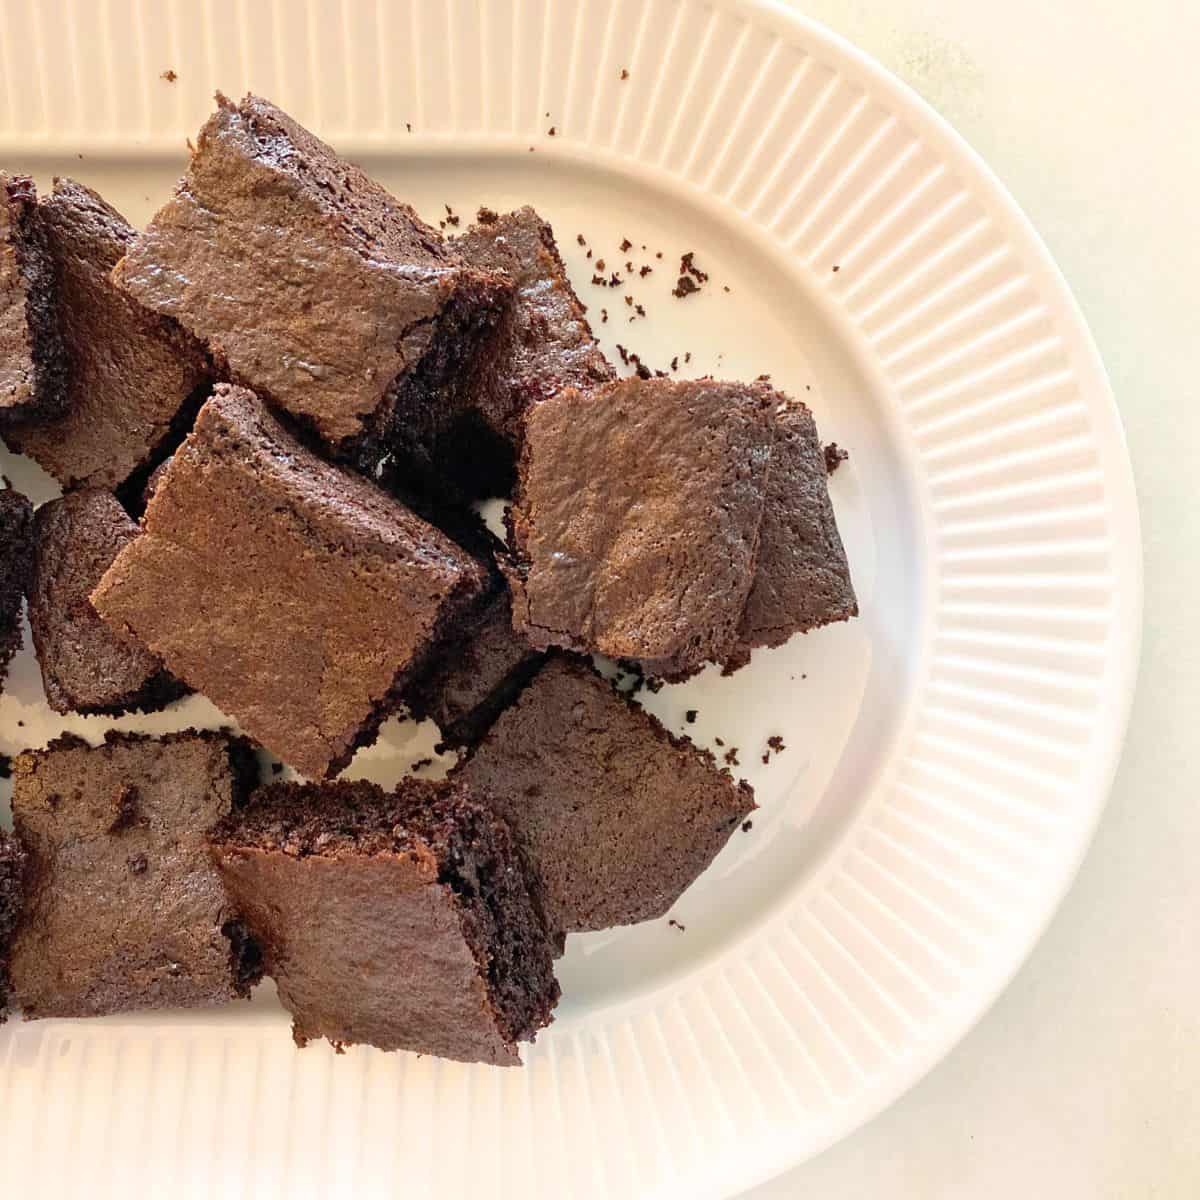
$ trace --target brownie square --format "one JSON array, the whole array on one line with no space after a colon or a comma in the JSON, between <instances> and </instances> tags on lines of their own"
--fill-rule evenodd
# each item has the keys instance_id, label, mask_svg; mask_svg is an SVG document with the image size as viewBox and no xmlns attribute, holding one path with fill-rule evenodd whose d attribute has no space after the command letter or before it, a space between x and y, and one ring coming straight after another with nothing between
<instances>
[{"instance_id":1,"label":"brownie square","mask_svg":"<svg viewBox=\"0 0 1200 1200\"><path fill-rule=\"evenodd\" d=\"M22 634L20 621L22 602L32 566L33 552L33 508L26 497L10 487L0 486L0 692L3 686L11 659L21 646Z\"/></svg>"},{"instance_id":2,"label":"brownie square","mask_svg":"<svg viewBox=\"0 0 1200 1200\"><path fill-rule=\"evenodd\" d=\"M266 967L293 1018L296 1042L324 1036L336 1046L362 1042L387 1050L404 1049L469 1062L519 1064L518 1044L549 1023L559 992L551 967L556 944L547 931L524 865L503 823L461 786L407 780L395 794L364 782L315 785L276 784L263 789L212 834L212 847L226 886L264 949Z\"/></svg>"},{"instance_id":3,"label":"brownie square","mask_svg":"<svg viewBox=\"0 0 1200 1200\"><path fill-rule=\"evenodd\" d=\"M661 917L707 867L755 805L752 788L717 769L711 754L668 732L653 716L620 694L585 662L559 655L546 664L451 778L486 796L509 825L541 880L546 917L552 928L568 931L597 930Z\"/></svg>"},{"instance_id":4,"label":"brownie square","mask_svg":"<svg viewBox=\"0 0 1200 1200\"><path fill-rule=\"evenodd\" d=\"M406 690L405 699L412 715L418 720L431 719L439 726L445 746L465 746L475 743L544 661L544 653L533 649L522 635L512 628L511 597L507 584L502 581L491 598L466 622L432 660L429 671Z\"/></svg>"},{"instance_id":5,"label":"brownie square","mask_svg":"<svg viewBox=\"0 0 1200 1200\"><path fill-rule=\"evenodd\" d=\"M161 315L172 317L207 345L219 366L310 427L339 457L373 467L401 412L401 432L419 425L422 435L455 410L480 344L490 336L512 292L499 276L469 269L417 215L272 104L253 95L236 104L218 94L218 109L201 130L188 172L172 198L130 246L114 277L135 299Z\"/></svg>"},{"instance_id":6,"label":"brownie square","mask_svg":"<svg viewBox=\"0 0 1200 1200\"><path fill-rule=\"evenodd\" d=\"M70 734L14 759L13 823L29 857L26 901L11 948L12 997L27 1017L82 1017L135 1010L210 1005L245 996L261 974L259 955L226 898L204 837L209 829L243 799L253 780L254 756L245 743L222 733L187 731L159 739L113 732L96 748Z\"/></svg>"},{"instance_id":7,"label":"brownie square","mask_svg":"<svg viewBox=\"0 0 1200 1200\"><path fill-rule=\"evenodd\" d=\"M276 755L312 779L337 773L374 733L398 699L406 679L482 593L485 569L445 536L360 476L340 470L303 447L248 390L220 384L160 479L143 518L141 535L121 551L91 597L94 607L120 636L148 646L172 673L203 693Z\"/></svg>"},{"instance_id":8,"label":"brownie square","mask_svg":"<svg viewBox=\"0 0 1200 1200\"><path fill-rule=\"evenodd\" d=\"M12 422L55 414L65 404L66 360L55 314L54 274L39 213L35 186L31 178L0 173L0 417L7 435Z\"/></svg>"},{"instance_id":9,"label":"brownie square","mask_svg":"<svg viewBox=\"0 0 1200 1200\"><path fill-rule=\"evenodd\" d=\"M9 446L33 458L67 489L85 486L114 489L135 472L147 473L166 449L183 435L199 403L198 389L208 377L209 365L200 345L171 320L150 313L113 285L110 275L137 232L95 192L69 179L56 179L52 194L41 202L40 215L55 276L59 324L69 366L65 411L51 420L33 420L7 431Z\"/></svg>"},{"instance_id":10,"label":"brownie square","mask_svg":"<svg viewBox=\"0 0 1200 1200\"><path fill-rule=\"evenodd\" d=\"M88 598L118 553L138 536L138 528L110 492L94 489L73 492L41 506L36 512L34 565L29 590L29 618L48 703L54 711L117 715L131 710L156 711L183 694L187 689L164 670L160 659L142 646L120 639L96 613Z\"/></svg>"},{"instance_id":11,"label":"brownie square","mask_svg":"<svg viewBox=\"0 0 1200 1200\"><path fill-rule=\"evenodd\" d=\"M24 874L26 858L23 847L15 835L0 830L0 1024L6 1019L10 986L9 963L11 940L21 912L24 893Z\"/></svg>"},{"instance_id":12,"label":"brownie square","mask_svg":"<svg viewBox=\"0 0 1200 1200\"><path fill-rule=\"evenodd\" d=\"M646 673L677 681L697 672L705 662L723 662L736 646L742 614L753 577L768 480L773 432L763 385L657 379L626 379L585 394L571 388L529 410L517 497L509 518L516 568L509 571L514 599L514 623L536 647L556 646L639 661Z\"/></svg>"},{"instance_id":13,"label":"brownie square","mask_svg":"<svg viewBox=\"0 0 1200 1200\"><path fill-rule=\"evenodd\" d=\"M571 386L583 391L614 379L615 371L601 351L564 267L551 226L528 206L503 215L480 209L477 223L450 243L473 268L505 274L514 284L513 303L500 327L498 350L485 367L469 420L462 421L443 457L443 470L467 476L466 489L476 496L509 495L515 480L515 465L523 439L525 414L531 405Z\"/></svg>"},{"instance_id":14,"label":"brownie square","mask_svg":"<svg viewBox=\"0 0 1200 1200\"><path fill-rule=\"evenodd\" d=\"M794 634L857 616L858 606L828 490L828 474L823 447L811 412L805 405L774 392L773 418L775 429L770 472L755 573L739 629L739 644L726 670L748 663L752 647L781 645Z\"/></svg>"}]
</instances>

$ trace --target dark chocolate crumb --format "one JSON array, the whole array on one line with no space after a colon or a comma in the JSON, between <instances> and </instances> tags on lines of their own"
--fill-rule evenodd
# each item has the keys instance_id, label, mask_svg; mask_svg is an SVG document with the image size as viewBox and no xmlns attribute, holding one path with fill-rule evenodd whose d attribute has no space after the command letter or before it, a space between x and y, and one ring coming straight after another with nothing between
<instances>
[{"instance_id":1,"label":"dark chocolate crumb","mask_svg":"<svg viewBox=\"0 0 1200 1200\"><path fill-rule=\"evenodd\" d=\"M591 260L593 252L591 248L589 247L586 253L586 258Z\"/></svg>"},{"instance_id":2,"label":"dark chocolate crumb","mask_svg":"<svg viewBox=\"0 0 1200 1200\"><path fill-rule=\"evenodd\" d=\"M753 824L752 820L748 819L742 823L741 829L744 833L749 831L753 828Z\"/></svg>"},{"instance_id":3,"label":"dark chocolate crumb","mask_svg":"<svg viewBox=\"0 0 1200 1200\"><path fill-rule=\"evenodd\" d=\"M649 379L653 377L653 372L642 362L638 361L636 365L636 373L639 378L644 379ZM652 686L648 681L647 685L651 691L656 691L660 689L662 685L662 681L656 681L658 686Z\"/></svg>"},{"instance_id":4,"label":"dark chocolate crumb","mask_svg":"<svg viewBox=\"0 0 1200 1200\"><path fill-rule=\"evenodd\" d=\"M447 215L446 222L452 226L458 226L460 223L460 219L454 212L449 204L444 205Z\"/></svg>"},{"instance_id":5,"label":"dark chocolate crumb","mask_svg":"<svg viewBox=\"0 0 1200 1200\"><path fill-rule=\"evenodd\" d=\"M620 74L620 80L624 81L629 79L629 73L626 68L622 68Z\"/></svg>"},{"instance_id":6,"label":"dark chocolate crumb","mask_svg":"<svg viewBox=\"0 0 1200 1200\"><path fill-rule=\"evenodd\" d=\"M679 364L678 356L674 356L670 364L670 369L674 372L678 370L678 362Z\"/></svg>"},{"instance_id":7,"label":"dark chocolate crumb","mask_svg":"<svg viewBox=\"0 0 1200 1200\"><path fill-rule=\"evenodd\" d=\"M668 922L669 926L676 928L681 932L686 932L686 927L682 924L673 918L670 918Z\"/></svg>"},{"instance_id":8,"label":"dark chocolate crumb","mask_svg":"<svg viewBox=\"0 0 1200 1200\"><path fill-rule=\"evenodd\" d=\"M786 747L781 736L777 735L773 735L767 739L768 748L776 753L782 752Z\"/></svg>"},{"instance_id":9,"label":"dark chocolate crumb","mask_svg":"<svg viewBox=\"0 0 1200 1200\"><path fill-rule=\"evenodd\" d=\"M690 724L694 724L698 716L698 710L693 709L691 710L687 710L685 714L685 720Z\"/></svg>"},{"instance_id":10,"label":"dark chocolate crumb","mask_svg":"<svg viewBox=\"0 0 1200 1200\"><path fill-rule=\"evenodd\" d=\"M618 353L623 365L630 365L630 359L629 352L619 342L616 346Z\"/></svg>"},{"instance_id":11,"label":"dark chocolate crumb","mask_svg":"<svg viewBox=\"0 0 1200 1200\"><path fill-rule=\"evenodd\" d=\"M431 758L427 757L415 761L411 766L411 773L415 774L432 765L434 760Z\"/></svg>"},{"instance_id":12,"label":"dark chocolate crumb","mask_svg":"<svg viewBox=\"0 0 1200 1200\"><path fill-rule=\"evenodd\" d=\"M694 264L694 251L689 251L681 256L679 272L691 276L701 285L709 280L709 275Z\"/></svg>"},{"instance_id":13,"label":"dark chocolate crumb","mask_svg":"<svg viewBox=\"0 0 1200 1200\"><path fill-rule=\"evenodd\" d=\"M160 78L170 83L174 83L178 78L178 76L174 69L169 69L163 72L162 71Z\"/></svg>"},{"instance_id":14,"label":"dark chocolate crumb","mask_svg":"<svg viewBox=\"0 0 1200 1200\"><path fill-rule=\"evenodd\" d=\"M607 282L604 277L594 273L591 278L591 284L598 286L606 286Z\"/></svg>"},{"instance_id":15,"label":"dark chocolate crumb","mask_svg":"<svg viewBox=\"0 0 1200 1200\"><path fill-rule=\"evenodd\" d=\"M646 314L644 307L640 303L635 305L635 311L637 316L645 318Z\"/></svg>"},{"instance_id":16,"label":"dark chocolate crumb","mask_svg":"<svg viewBox=\"0 0 1200 1200\"><path fill-rule=\"evenodd\" d=\"M724 762L730 766L739 765L738 754L738 747L732 747L724 755Z\"/></svg>"},{"instance_id":17,"label":"dark chocolate crumb","mask_svg":"<svg viewBox=\"0 0 1200 1200\"><path fill-rule=\"evenodd\" d=\"M681 299L700 290L699 285L689 276L681 275L678 280L672 294L676 297Z\"/></svg>"},{"instance_id":18,"label":"dark chocolate crumb","mask_svg":"<svg viewBox=\"0 0 1200 1200\"><path fill-rule=\"evenodd\" d=\"M608 319L608 313L606 309L602 308L601 310L601 315L602 323L607 323Z\"/></svg>"},{"instance_id":19,"label":"dark chocolate crumb","mask_svg":"<svg viewBox=\"0 0 1200 1200\"><path fill-rule=\"evenodd\" d=\"M614 271L610 276L608 283L608 287L620 287L623 282L622 278Z\"/></svg>"},{"instance_id":20,"label":"dark chocolate crumb","mask_svg":"<svg viewBox=\"0 0 1200 1200\"><path fill-rule=\"evenodd\" d=\"M653 272L653 268L648 265L642 265L638 271L639 276L643 278Z\"/></svg>"},{"instance_id":21,"label":"dark chocolate crumb","mask_svg":"<svg viewBox=\"0 0 1200 1200\"><path fill-rule=\"evenodd\" d=\"M723 292L726 293L730 293L731 289L727 285L723 285Z\"/></svg>"},{"instance_id":22,"label":"dark chocolate crumb","mask_svg":"<svg viewBox=\"0 0 1200 1200\"><path fill-rule=\"evenodd\" d=\"M622 241L619 248L622 253L626 253L633 247L633 243L626 237Z\"/></svg>"},{"instance_id":23,"label":"dark chocolate crumb","mask_svg":"<svg viewBox=\"0 0 1200 1200\"><path fill-rule=\"evenodd\" d=\"M486 207L480 207L477 212L477 219L479 223L488 225L496 223L499 219L499 215L496 211Z\"/></svg>"},{"instance_id":24,"label":"dark chocolate crumb","mask_svg":"<svg viewBox=\"0 0 1200 1200\"><path fill-rule=\"evenodd\" d=\"M719 736L714 739L717 746L724 747L726 743Z\"/></svg>"},{"instance_id":25,"label":"dark chocolate crumb","mask_svg":"<svg viewBox=\"0 0 1200 1200\"><path fill-rule=\"evenodd\" d=\"M625 266L627 273L632 274L635 269L633 265L632 261L628 260L625 262Z\"/></svg>"},{"instance_id":26,"label":"dark chocolate crumb","mask_svg":"<svg viewBox=\"0 0 1200 1200\"><path fill-rule=\"evenodd\" d=\"M761 760L763 764L769 764L770 760L770 751L762 753Z\"/></svg>"},{"instance_id":27,"label":"dark chocolate crumb","mask_svg":"<svg viewBox=\"0 0 1200 1200\"><path fill-rule=\"evenodd\" d=\"M143 852L130 857L127 861L127 865L130 872L135 875L140 875L146 873L148 865L147 857Z\"/></svg>"},{"instance_id":28,"label":"dark chocolate crumb","mask_svg":"<svg viewBox=\"0 0 1200 1200\"><path fill-rule=\"evenodd\" d=\"M556 127L552 126L547 130L548 136L552 137L556 136Z\"/></svg>"},{"instance_id":29,"label":"dark chocolate crumb","mask_svg":"<svg viewBox=\"0 0 1200 1200\"><path fill-rule=\"evenodd\" d=\"M586 246L587 244L586 240L581 233L577 235L577 243L581 246Z\"/></svg>"},{"instance_id":30,"label":"dark chocolate crumb","mask_svg":"<svg viewBox=\"0 0 1200 1200\"><path fill-rule=\"evenodd\" d=\"M661 260L663 257L663 252L661 251L657 251L656 254L656 258Z\"/></svg>"},{"instance_id":31,"label":"dark chocolate crumb","mask_svg":"<svg viewBox=\"0 0 1200 1200\"><path fill-rule=\"evenodd\" d=\"M824 457L828 475L834 474L841 464L848 459L849 453L835 442L831 442L824 447Z\"/></svg>"},{"instance_id":32,"label":"dark chocolate crumb","mask_svg":"<svg viewBox=\"0 0 1200 1200\"><path fill-rule=\"evenodd\" d=\"M11 778L11 759L7 754L0 753L0 779L7 779Z\"/></svg>"}]
</instances>

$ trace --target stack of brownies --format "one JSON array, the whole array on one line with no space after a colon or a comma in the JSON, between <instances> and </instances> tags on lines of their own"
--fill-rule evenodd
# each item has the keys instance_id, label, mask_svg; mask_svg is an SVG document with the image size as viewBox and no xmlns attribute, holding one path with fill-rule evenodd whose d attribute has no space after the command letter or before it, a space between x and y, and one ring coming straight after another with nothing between
<instances>
[{"instance_id":1,"label":"stack of brownies","mask_svg":"<svg viewBox=\"0 0 1200 1200\"><path fill-rule=\"evenodd\" d=\"M237 722L241 733L185 731L161 738L110 732L98 747L68 735L14 760L13 834L0 834L0 1015L9 999L29 1018L222 1003L272 975L300 1043L314 1037L507 1065L550 1019L559 994L552 967L569 933L661 918L755 807L751 789L618 691L592 666L592 654L632 661L644 674L676 682L713 663L730 672L796 633L856 615L856 601L828 495L824 454L809 409L763 384L616 377L567 278L551 229L532 209L492 213L449 240L277 108L253 95L237 105L220 96L175 194L141 234L82 184L60 179L40 202L29 179L0 175L0 436L55 477L65 494L36 510L10 487L0 491L0 678L17 646L24 598L49 705L58 713L111 714L159 709L195 690ZM335 778L393 712L433 719L462 757L445 782L406 781L393 791ZM473 506L489 496L510 496L507 545L488 534ZM309 782L259 782L256 742Z\"/></svg>"}]
</instances>

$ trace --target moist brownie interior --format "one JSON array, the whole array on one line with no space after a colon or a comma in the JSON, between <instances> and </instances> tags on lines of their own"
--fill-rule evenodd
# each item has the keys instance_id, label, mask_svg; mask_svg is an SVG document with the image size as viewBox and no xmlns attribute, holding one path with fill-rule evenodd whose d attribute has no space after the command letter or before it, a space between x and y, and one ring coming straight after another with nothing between
<instances>
[{"instance_id":1,"label":"moist brownie interior","mask_svg":"<svg viewBox=\"0 0 1200 1200\"><path fill-rule=\"evenodd\" d=\"M0 486L0 691L2 691L10 661L21 645L20 617L23 598L33 561L33 509L27 498L10 487Z\"/></svg>"},{"instance_id":2,"label":"moist brownie interior","mask_svg":"<svg viewBox=\"0 0 1200 1200\"><path fill-rule=\"evenodd\" d=\"M22 906L24 891L24 876L26 857L23 848L15 835L0 830L0 1024L6 1018L9 987L9 963L11 938L16 927Z\"/></svg>"},{"instance_id":3,"label":"moist brownie interior","mask_svg":"<svg viewBox=\"0 0 1200 1200\"><path fill-rule=\"evenodd\" d=\"M54 273L39 212L35 185L28 176L11 176L0 170L0 420L7 431L14 422L52 415L61 410L66 398L67 363L56 317Z\"/></svg>"}]
</instances>

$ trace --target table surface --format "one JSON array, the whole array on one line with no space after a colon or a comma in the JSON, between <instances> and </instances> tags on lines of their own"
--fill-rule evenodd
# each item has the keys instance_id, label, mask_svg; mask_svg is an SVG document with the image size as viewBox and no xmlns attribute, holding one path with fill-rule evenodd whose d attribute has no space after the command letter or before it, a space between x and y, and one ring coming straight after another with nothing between
<instances>
[{"instance_id":1,"label":"table surface","mask_svg":"<svg viewBox=\"0 0 1200 1200\"><path fill-rule=\"evenodd\" d=\"M796 6L874 55L933 104L988 161L1038 227L1076 294L1108 368L1127 433L1141 503L1146 569L1145 641L1139 686L1121 770L1093 847L1060 913L1011 987L952 1055L898 1104L826 1154L750 1193L747 1200L814 1197L824 1200L1013 1200L1195 1199L1200 1193L1200 807L1187 762L1200 735L1200 637L1194 612L1200 577L1199 303L1200 241L1193 188L1200 184L1200 67L1200 5L1193 0L888 0L806 0Z\"/></svg>"}]
</instances>

